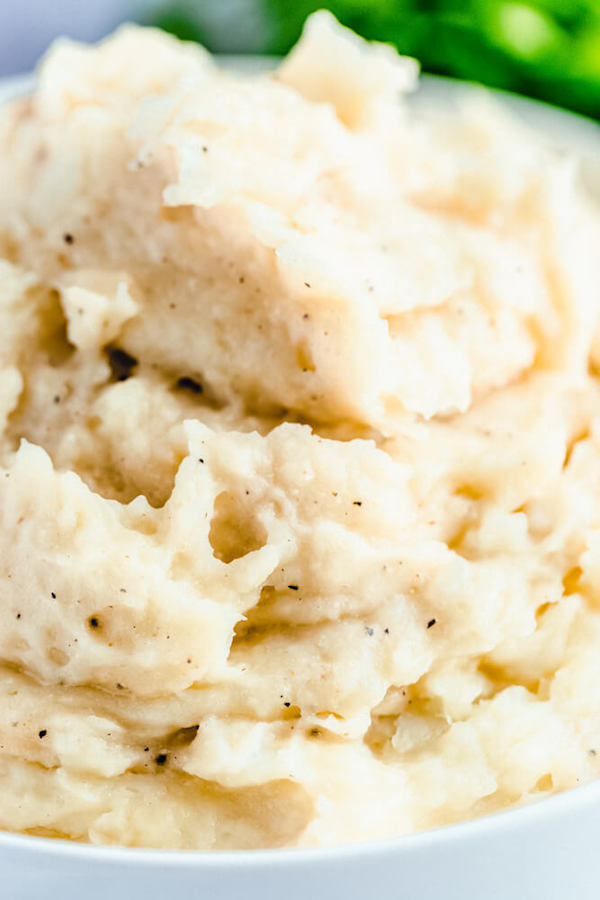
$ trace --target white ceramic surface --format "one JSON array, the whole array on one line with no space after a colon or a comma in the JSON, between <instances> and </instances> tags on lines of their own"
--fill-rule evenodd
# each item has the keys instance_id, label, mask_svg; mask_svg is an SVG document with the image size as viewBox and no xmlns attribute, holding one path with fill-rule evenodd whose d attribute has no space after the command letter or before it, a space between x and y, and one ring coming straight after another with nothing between
<instances>
[{"instance_id":1,"label":"white ceramic surface","mask_svg":"<svg viewBox=\"0 0 600 900\"><path fill-rule=\"evenodd\" d=\"M374 897L395 900L600 900L600 780L552 798L512 811L396 840L330 849L207 853L140 850L99 847L0 833L0 900L163 900L171 897L183 900L358 900ZM586 184L600 193L600 128L592 122L531 101L499 94L520 116L543 130L554 143L566 149L576 149L582 156ZM416 103L446 103L472 88L438 79L427 79ZM0 102L28 90L31 80L13 79L0 83Z\"/></svg>"},{"instance_id":2,"label":"white ceramic surface","mask_svg":"<svg viewBox=\"0 0 600 900\"><path fill-rule=\"evenodd\" d=\"M210 853L113 849L14 835L0 835L0 895L3 900L209 900L431 900L597 900L600 896L600 781L524 808L396 840L334 849L220 852Z\"/></svg>"},{"instance_id":3,"label":"white ceramic surface","mask_svg":"<svg viewBox=\"0 0 600 900\"><path fill-rule=\"evenodd\" d=\"M97 40L112 30L124 19L139 19L146 9L159 4L160 0L51 0L0 0L0 75L4 76L13 73L28 71L51 41L59 34L66 34L75 39L90 41Z\"/></svg>"}]
</instances>

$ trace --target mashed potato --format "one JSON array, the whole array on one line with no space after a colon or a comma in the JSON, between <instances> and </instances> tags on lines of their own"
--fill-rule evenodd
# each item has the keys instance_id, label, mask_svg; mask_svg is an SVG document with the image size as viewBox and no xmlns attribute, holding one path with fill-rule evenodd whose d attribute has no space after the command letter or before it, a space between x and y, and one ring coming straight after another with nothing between
<instances>
[{"instance_id":1,"label":"mashed potato","mask_svg":"<svg viewBox=\"0 0 600 900\"><path fill-rule=\"evenodd\" d=\"M59 41L43 63L35 94L4 109L0 121L0 569L0 829L110 844L207 849L317 845L403 834L528 802L600 775L600 384L600 228L577 187L577 165L549 148L484 97L450 113L415 113L403 96L416 86L416 65L383 45L367 45L321 12L309 20L301 42L273 74L244 78L218 70L205 52L154 31L127 27L96 48Z\"/></svg>"}]
</instances>

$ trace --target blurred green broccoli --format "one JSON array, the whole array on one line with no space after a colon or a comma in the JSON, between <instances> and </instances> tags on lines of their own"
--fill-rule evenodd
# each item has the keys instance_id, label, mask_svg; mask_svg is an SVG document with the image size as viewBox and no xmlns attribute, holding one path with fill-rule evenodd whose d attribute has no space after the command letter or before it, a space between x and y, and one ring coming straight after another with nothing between
<instances>
[{"instance_id":1,"label":"blurred green broccoli","mask_svg":"<svg viewBox=\"0 0 600 900\"><path fill-rule=\"evenodd\" d=\"M275 54L284 54L299 37L306 16L325 5L343 23L367 38L391 42L402 53L418 57L424 71L476 81L543 99L600 119L600 0L538 0L534 2L516 2L512 0L353 0L334 0L328 3L309 0L248 0L246 7L259 14L263 25L259 41L244 47L244 4L236 3L239 32L236 49ZM163 21L156 22L182 37L202 39L213 49L223 49L218 27L213 24L207 37L202 26L202 3L163 7Z\"/></svg>"}]
</instances>

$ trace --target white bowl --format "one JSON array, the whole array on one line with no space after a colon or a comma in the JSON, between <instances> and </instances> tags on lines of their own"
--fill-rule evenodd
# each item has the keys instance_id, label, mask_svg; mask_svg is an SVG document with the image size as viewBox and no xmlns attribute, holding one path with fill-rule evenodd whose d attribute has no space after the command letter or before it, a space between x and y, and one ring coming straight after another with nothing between
<instances>
[{"instance_id":1,"label":"white bowl","mask_svg":"<svg viewBox=\"0 0 600 900\"><path fill-rule=\"evenodd\" d=\"M329 849L219 852L162 851L101 847L5 833L0 835L0 900L162 900L169 896L181 900L363 900L372 896L398 900L600 900L600 780L534 804L467 822L397 839ZM554 144L580 153L585 184L600 199L600 128L591 121L523 98L495 92L515 113L543 131ZM474 88L463 83L426 77L415 102L445 104ZM0 81L0 103L30 89L32 80L20 78Z\"/></svg>"},{"instance_id":2,"label":"white bowl","mask_svg":"<svg viewBox=\"0 0 600 900\"><path fill-rule=\"evenodd\" d=\"M5 900L190 900L364 900L368 898L399 900L598 900L600 893L600 780L526 807L399 839L330 849L211 852L138 850L92 846L49 839L6 834L0 836L0 896Z\"/></svg>"}]
</instances>

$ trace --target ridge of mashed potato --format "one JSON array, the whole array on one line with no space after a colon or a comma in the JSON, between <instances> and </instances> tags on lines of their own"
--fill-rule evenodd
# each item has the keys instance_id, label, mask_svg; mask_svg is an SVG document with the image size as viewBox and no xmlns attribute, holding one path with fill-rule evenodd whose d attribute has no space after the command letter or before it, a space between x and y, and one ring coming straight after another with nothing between
<instances>
[{"instance_id":1,"label":"ridge of mashed potato","mask_svg":"<svg viewBox=\"0 0 600 900\"><path fill-rule=\"evenodd\" d=\"M321 12L309 19L300 43L275 72L251 77L223 72L202 49L129 25L95 48L59 41L41 65L34 94L0 111L0 510L0 829L100 843L202 849L311 846L404 834L528 802L600 775L600 446L599 223L578 188L576 161L553 151L484 95L451 112L417 112L404 99L417 85L417 65L384 45L367 44Z\"/></svg>"}]
</instances>

